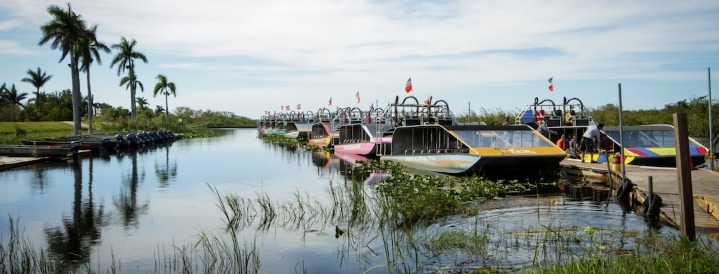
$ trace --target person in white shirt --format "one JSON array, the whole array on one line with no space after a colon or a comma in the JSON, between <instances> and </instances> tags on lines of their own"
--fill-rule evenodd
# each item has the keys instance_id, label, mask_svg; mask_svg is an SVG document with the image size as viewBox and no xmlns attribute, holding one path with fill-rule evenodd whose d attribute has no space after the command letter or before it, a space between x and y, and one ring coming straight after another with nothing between
<instances>
[{"instance_id":1,"label":"person in white shirt","mask_svg":"<svg viewBox=\"0 0 719 274\"><path fill-rule=\"evenodd\" d=\"M588 149L590 153L590 163L597 163L593 159L594 152L595 148L595 142L599 142L601 134L600 131L603 127L602 122L597 124L588 126L582 137L581 144L580 142L580 147L582 162L583 164L585 161L585 154Z\"/></svg>"}]
</instances>

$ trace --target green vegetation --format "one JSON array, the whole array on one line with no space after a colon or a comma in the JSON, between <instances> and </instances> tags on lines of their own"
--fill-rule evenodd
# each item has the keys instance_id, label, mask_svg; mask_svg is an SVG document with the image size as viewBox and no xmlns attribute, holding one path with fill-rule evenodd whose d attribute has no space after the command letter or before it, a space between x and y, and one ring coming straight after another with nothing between
<instances>
[{"instance_id":1,"label":"green vegetation","mask_svg":"<svg viewBox=\"0 0 719 274\"><path fill-rule=\"evenodd\" d=\"M100 115L93 120L94 133L107 134L125 133L133 131L168 129L176 133L183 133L185 138L206 137L212 136L214 132L207 128L213 126L237 126L252 127L257 123L249 118L242 117L226 112L221 112L194 110L184 107L179 107L178 115L169 115L173 123L167 124L163 113L157 113L149 109L141 109L137 121L129 118L128 110L121 108L114 108L108 105L104 105L100 107ZM73 126L63 122L0 122L0 144L20 144L22 139L42 139L48 137L55 137L73 135ZM43 101L49 104L57 99L52 96L45 96L41 94ZM83 121L85 125L89 121ZM65 94L69 96L69 91Z\"/></svg>"},{"instance_id":2,"label":"green vegetation","mask_svg":"<svg viewBox=\"0 0 719 274\"><path fill-rule=\"evenodd\" d=\"M40 139L47 137L70 135L72 134L72 125L61 122L0 122L0 144L20 144L21 139Z\"/></svg>"},{"instance_id":3,"label":"green vegetation","mask_svg":"<svg viewBox=\"0 0 719 274\"><path fill-rule=\"evenodd\" d=\"M527 270L526 273L651 273L719 273L719 252L716 246L705 239L690 242L679 237L662 237L655 235L647 235L640 238L644 244L635 246L631 249L606 249L600 242L595 242L580 254L571 256L569 261L561 263L554 263L534 269Z\"/></svg>"}]
</instances>

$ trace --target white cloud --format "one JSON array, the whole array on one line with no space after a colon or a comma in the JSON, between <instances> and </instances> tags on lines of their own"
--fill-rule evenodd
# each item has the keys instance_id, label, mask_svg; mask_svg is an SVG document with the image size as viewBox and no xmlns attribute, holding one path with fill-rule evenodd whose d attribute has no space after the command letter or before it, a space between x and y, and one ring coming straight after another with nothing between
<instances>
[{"instance_id":1,"label":"white cloud","mask_svg":"<svg viewBox=\"0 0 719 274\"><path fill-rule=\"evenodd\" d=\"M450 97L468 93L467 88L484 89L516 87L536 82L541 90L543 80L550 76L567 81L613 81L609 86L615 86L617 81L662 79L699 80L704 74L687 72L688 67L700 64L703 68L717 62L717 56L704 57L719 50L719 1L656 2L652 1L521 1L334 1L328 0L298 1L246 1L224 0L200 1L138 1L81 0L71 1L73 9L90 24L99 24L100 39L109 44L116 43L121 35L138 41L137 49L147 55L151 62L141 69L152 83L151 75L166 73L181 87L207 87L200 90L183 90L177 95L195 98L187 103L204 102L196 94L218 93L232 98L232 94L261 92L274 95L254 98L253 108L276 104L270 100L285 97L284 90L303 90L302 100L317 100L319 106L332 94L346 90L360 90L378 98L401 91L403 82L409 75L435 92ZM52 1L35 1L5 0L0 6L10 17L36 29L50 19L45 9ZM117 79L108 76L109 83L97 83L115 87ZM39 34L28 42L36 44ZM0 42L0 48L12 48ZM243 102L247 98L237 98L236 102Z\"/></svg>"}]
</instances>

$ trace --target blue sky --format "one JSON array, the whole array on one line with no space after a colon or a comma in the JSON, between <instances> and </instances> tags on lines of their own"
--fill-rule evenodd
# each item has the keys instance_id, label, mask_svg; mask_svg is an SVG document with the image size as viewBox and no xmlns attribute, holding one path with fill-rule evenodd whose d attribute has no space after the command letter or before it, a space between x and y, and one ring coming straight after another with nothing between
<instances>
[{"instance_id":1,"label":"blue sky","mask_svg":"<svg viewBox=\"0 0 719 274\"><path fill-rule=\"evenodd\" d=\"M280 106L302 104L302 110L315 111L333 98L333 106L384 106L397 95L404 96L405 81L411 76L416 98L445 99L454 113L466 113L469 103L473 111L486 110L518 111L537 97L561 102L563 97L578 97L589 107L619 103L617 85L621 82L624 109L652 109L708 94L707 67L719 71L719 1L496 1L478 0L456 1L273 0L263 1L231 0L164 0L138 1L81 0L69 2L89 25L97 24L99 39L109 45L119 43L121 36L138 41L136 49L148 57L148 64L138 63L136 71L146 90L138 95L147 98L151 107L164 104L164 98L151 94L158 74L165 74L177 87L177 97L169 100L170 112L179 106L230 112L257 119L265 110L279 111ZM38 45L41 35L40 27L51 19L47 12L48 5L66 6L64 1L30 0L2 0L0 8L0 83L15 84L20 91L31 93L35 87L21 81L27 70L40 67L54 77L42 90L49 92L70 88L71 83L67 60L59 64L60 51ZM92 67L92 89L96 101L130 108L129 91L119 85L118 67L109 68L114 52ZM549 77L554 79L554 93L547 89ZM86 91L85 78L82 74L83 95ZM358 90L362 101L357 103L355 97Z\"/></svg>"}]
</instances>

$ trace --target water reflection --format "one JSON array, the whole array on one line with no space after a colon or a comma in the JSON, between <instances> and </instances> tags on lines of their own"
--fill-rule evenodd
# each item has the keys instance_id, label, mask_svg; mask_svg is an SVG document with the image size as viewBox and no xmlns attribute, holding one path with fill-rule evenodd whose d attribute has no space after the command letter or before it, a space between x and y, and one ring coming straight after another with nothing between
<instances>
[{"instance_id":1,"label":"water reflection","mask_svg":"<svg viewBox=\"0 0 719 274\"><path fill-rule=\"evenodd\" d=\"M137 150L132 150L128 152L131 162L131 167L130 174L123 177L122 187L119 195L114 198L113 203L120 216L120 220L125 229L138 227L138 218L139 216L147 213L149 209L149 201L138 202L137 192L140 181L144 179L144 173L140 177L138 170L137 160L139 151Z\"/></svg>"},{"instance_id":2,"label":"water reflection","mask_svg":"<svg viewBox=\"0 0 719 274\"><path fill-rule=\"evenodd\" d=\"M106 225L106 220L107 216L102 205L96 207L93 195L93 161L91 158L88 162L89 167L88 192L87 200L83 200L82 173L82 169L81 162L75 162L71 166L74 181L72 211L72 216L63 216L60 226L44 228L47 240L47 248L53 258L69 264L69 268L79 266L87 262L91 253L91 248L100 242L102 227Z\"/></svg>"},{"instance_id":3,"label":"water reflection","mask_svg":"<svg viewBox=\"0 0 719 274\"><path fill-rule=\"evenodd\" d=\"M215 138L183 140L172 145L110 154L84 160L77 167L64 163L48 163L0 173L0 206L14 216L20 215L34 242L46 242L54 257L67 261L88 262L103 272L110 268L114 258L123 263L121 272L180 272L176 269L156 269L158 262L175 255L176 246L197 245L199 234L219 232L225 238L226 225L233 225L240 242L258 242L256 253L262 259L262 273L310 272L319 273L436 271L438 266L468 263L502 264L525 263L525 256L542 241L526 230L546 230L544 220L601 226L609 224L617 230L641 230L647 227L640 217L624 215L613 207L605 210L606 193L585 189L566 188L560 196L505 199L506 204L486 209L481 216L454 216L429 226L407 229L397 226L374 193L374 184L387 174L374 173L357 178L350 170L358 159L330 153L311 152L291 146L270 144L256 138L256 130L228 130L225 135ZM490 236L477 251L445 253L432 248L432 232L457 231L478 231ZM508 237L520 237L531 243L517 245L526 249L497 251L494 245L505 247ZM219 196L234 210L226 224L222 213L218 211ZM0 220L0 236L7 235L7 221ZM216 187L222 195L214 195L208 191L207 185ZM623 245L631 241L611 236ZM489 208L500 200L487 202ZM509 229L511 224L517 224L515 231ZM235 199L225 199L225 195L232 195ZM63 220L58 224L47 220Z\"/></svg>"},{"instance_id":4,"label":"water reflection","mask_svg":"<svg viewBox=\"0 0 719 274\"><path fill-rule=\"evenodd\" d=\"M155 172L158 178L159 187L163 188L167 187L170 181L175 179L177 175L177 160L175 159L170 160L170 150L169 148L170 144L164 144L159 148L164 150L165 154L164 163L159 163L155 160Z\"/></svg>"}]
</instances>

